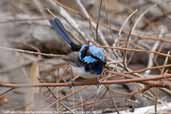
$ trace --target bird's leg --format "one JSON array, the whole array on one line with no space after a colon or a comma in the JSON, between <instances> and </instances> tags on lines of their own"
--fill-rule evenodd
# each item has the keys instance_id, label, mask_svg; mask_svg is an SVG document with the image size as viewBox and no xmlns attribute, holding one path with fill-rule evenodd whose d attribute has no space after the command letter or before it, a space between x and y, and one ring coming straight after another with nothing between
<instances>
[{"instance_id":1,"label":"bird's leg","mask_svg":"<svg viewBox=\"0 0 171 114\"><path fill-rule=\"evenodd\" d=\"M100 80L99 82L100 78L98 76L96 79L97 84L97 88L99 88L100 84Z\"/></svg>"}]
</instances>

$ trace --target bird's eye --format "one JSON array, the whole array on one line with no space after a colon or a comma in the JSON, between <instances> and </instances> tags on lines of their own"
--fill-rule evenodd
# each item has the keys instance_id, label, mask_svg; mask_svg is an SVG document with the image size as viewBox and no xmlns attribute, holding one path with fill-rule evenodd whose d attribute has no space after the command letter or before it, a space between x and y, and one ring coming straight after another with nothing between
<instances>
[{"instance_id":1,"label":"bird's eye","mask_svg":"<svg viewBox=\"0 0 171 114\"><path fill-rule=\"evenodd\" d=\"M89 46L87 46L83 48L80 53L81 53L81 58L83 58L88 55L89 51L88 53Z\"/></svg>"}]
</instances>

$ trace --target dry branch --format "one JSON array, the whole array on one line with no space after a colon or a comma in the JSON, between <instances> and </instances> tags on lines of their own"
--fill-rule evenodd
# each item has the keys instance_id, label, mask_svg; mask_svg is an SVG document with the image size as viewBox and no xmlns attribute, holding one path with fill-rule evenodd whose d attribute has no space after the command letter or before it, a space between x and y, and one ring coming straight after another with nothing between
<instances>
[{"instance_id":1,"label":"dry branch","mask_svg":"<svg viewBox=\"0 0 171 114\"><path fill-rule=\"evenodd\" d=\"M164 75L153 76L146 78L139 78L129 79L115 80L99 81L90 80L86 81L74 82L58 83L46 83L30 84L15 84L6 82L2 82L0 83L0 87L15 88L20 88L37 87L57 87L68 86L68 87L75 86L79 86L92 85L105 84L103 85L113 84L117 84L134 83L146 83L146 82L152 86L154 87L158 87L169 88L171 87L171 83L170 85L167 81L163 81L163 83L160 82L158 83L154 80L168 79L171 78L171 74L166 74ZM123 76L125 74L121 74L120 76ZM117 77L118 75L119 77L119 73L116 73L118 74ZM156 82L153 82L151 81L155 81ZM148 83L149 82L151 83Z\"/></svg>"}]
</instances>

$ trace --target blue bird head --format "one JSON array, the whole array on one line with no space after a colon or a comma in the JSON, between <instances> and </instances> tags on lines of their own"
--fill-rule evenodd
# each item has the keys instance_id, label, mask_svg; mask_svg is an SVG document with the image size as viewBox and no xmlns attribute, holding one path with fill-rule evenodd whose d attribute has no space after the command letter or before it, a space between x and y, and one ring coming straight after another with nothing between
<instances>
[{"instance_id":1,"label":"blue bird head","mask_svg":"<svg viewBox=\"0 0 171 114\"><path fill-rule=\"evenodd\" d=\"M79 59L83 62L85 63L85 69L86 71L98 74L102 74L101 73L103 70L105 63L106 63L104 51L102 48L97 47L94 45L82 45L82 46L79 52Z\"/></svg>"},{"instance_id":2,"label":"blue bird head","mask_svg":"<svg viewBox=\"0 0 171 114\"><path fill-rule=\"evenodd\" d=\"M82 46L79 52L79 56L80 60L86 63L92 63L98 60L105 63L105 57L104 50L101 48L99 48L94 45L82 45Z\"/></svg>"}]
</instances>

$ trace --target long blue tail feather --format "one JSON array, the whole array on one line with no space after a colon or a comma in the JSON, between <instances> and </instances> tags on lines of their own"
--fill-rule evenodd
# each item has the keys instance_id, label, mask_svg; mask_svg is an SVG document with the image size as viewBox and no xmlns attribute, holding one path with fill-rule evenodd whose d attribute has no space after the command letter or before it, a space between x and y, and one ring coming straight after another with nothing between
<instances>
[{"instance_id":1,"label":"long blue tail feather","mask_svg":"<svg viewBox=\"0 0 171 114\"><path fill-rule=\"evenodd\" d=\"M63 39L66 43L70 45L73 51L78 51L80 48L80 46L79 46L73 42L68 34L65 29L63 25L59 19L55 17L55 18L49 20L50 23L53 28L56 32L58 34L62 37L60 38L64 38Z\"/></svg>"}]
</instances>

